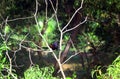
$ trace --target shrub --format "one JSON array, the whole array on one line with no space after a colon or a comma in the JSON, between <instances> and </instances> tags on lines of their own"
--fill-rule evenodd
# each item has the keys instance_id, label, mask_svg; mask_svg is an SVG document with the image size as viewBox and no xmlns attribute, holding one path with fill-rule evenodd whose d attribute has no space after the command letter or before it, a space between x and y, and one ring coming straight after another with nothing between
<instances>
[{"instance_id":1,"label":"shrub","mask_svg":"<svg viewBox=\"0 0 120 79\"><path fill-rule=\"evenodd\" d=\"M94 74L97 78L98 79L120 79L120 56L118 56L113 62L112 64L108 66L106 73L102 73L101 67L99 66L98 65L97 69L92 71L92 77L94 77Z\"/></svg>"},{"instance_id":2,"label":"shrub","mask_svg":"<svg viewBox=\"0 0 120 79\"><path fill-rule=\"evenodd\" d=\"M54 71L53 67L49 67L39 68L38 64L37 66L36 64L35 66L33 66L28 69L24 72L24 78L27 79L59 79L57 78L52 76L52 74Z\"/></svg>"}]
</instances>

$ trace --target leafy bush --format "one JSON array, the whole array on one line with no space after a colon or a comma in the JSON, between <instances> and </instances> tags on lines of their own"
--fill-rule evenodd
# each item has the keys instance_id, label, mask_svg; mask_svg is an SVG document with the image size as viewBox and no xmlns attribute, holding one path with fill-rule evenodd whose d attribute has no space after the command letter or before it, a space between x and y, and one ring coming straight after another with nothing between
<instances>
[{"instance_id":1,"label":"leafy bush","mask_svg":"<svg viewBox=\"0 0 120 79\"><path fill-rule=\"evenodd\" d=\"M109 66L107 70L107 72L108 76L114 79L119 79L120 77L120 56L118 56L114 61L112 64L112 65Z\"/></svg>"},{"instance_id":2,"label":"leafy bush","mask_svg":"<svg viewBox=\"0 0 120 79\"><path fill-rule=\"evenodd\" d=\"M100 66L97 67L97 69L92 71L92 78L94 75L98 78L96 79L119 79L120 77L120 56L119 56L113 61L112 65L109 65L107 69L107 72L106 73L102 73L102 70Z\"/></svg>"},{"instance_id":3,"label":"leafy bush","mask_svg":"<svg viewBox=\"0 0 120 79\"><path fill-rule=\"evenodd\" d=\"M52 76L52 74L54 71L53 67L49 67L39 68L38 64L37 66L36 64L35 66L33 66L28 69L24 72L24 78L27 79L59 79L57 78Z\"/></svg>"}]
</instances>

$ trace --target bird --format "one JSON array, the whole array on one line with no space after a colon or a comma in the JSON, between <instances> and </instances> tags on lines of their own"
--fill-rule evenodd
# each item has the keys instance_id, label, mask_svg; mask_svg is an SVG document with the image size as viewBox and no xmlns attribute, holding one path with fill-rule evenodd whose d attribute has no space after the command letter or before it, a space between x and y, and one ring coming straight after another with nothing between
<instances>
[{"instance_id":1,"label":"bird","mask_svg":"<svg viewBox=\"0 0 120 79\"><path fill-rule=\"evenodd\" d=\"M58 47L58 42L56 41L54 42L51 44L50 43L50 48L53 50L58 50L59 46Z\"/></svg>"}]
</instances>

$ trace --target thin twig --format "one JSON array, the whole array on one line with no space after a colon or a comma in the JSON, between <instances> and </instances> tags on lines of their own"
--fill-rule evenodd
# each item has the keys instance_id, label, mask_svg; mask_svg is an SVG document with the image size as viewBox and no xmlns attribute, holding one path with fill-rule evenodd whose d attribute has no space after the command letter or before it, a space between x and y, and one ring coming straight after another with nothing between
<instances>
[{"instance_id":1,"label":"thin twig","mask_svg":"<svg viewBox=\"0 0 120 79\"><path fill-rule=\"evenodd\" d=\"M70 39L71 44L74 49L75 52L77 52L77 50L71 38Z\"/></svg>"},{"instance_id":2,"label":"thin twig","mask_svg":"<svg viewBox=\"0 0 120 79\"><path fill-rule=\"evenodd\" d=\"M49 0L51 4L52 8L54 12L57 23L57 28L58 26L59 31L61 31L60 24L59 26L59 21L57 16L58 4L58 0L56 2L56 10L55 8L52 1L50 0Z\"/></svg>"},{"instance_id":3,"label":"thin twig","mask_svg":"<svg viewBox=\"0 0 120 79\"><path fill-rule=\"evenodd\" d=\"M64 64L72 58L79 54L80 53L74 53L76 54L72 55L61 64L63 65Z\"/></svg>"},{"instance_id":4,"label":"thin twig","mask_svg":"<svg viewBox=\"0 0 120 79\"><path fill-rule=\"evenodd\" d=\"M19 20L22 20L34 18L34 16L28 16L30 17L25 17L12 19L8 20L8 22Z\"/></svg>"},{"instance_id":5,"label":"thin twig","mask_svg":"<svg viewBox=\"0 0 120 79\"><path fill-rule=\"evenodd\" d=\"M47 0L45 0L46 8L45 10L46 14L45 12L46 16L45 14L46 20L47 23L47 19L48 9L48 4Z\"/></svg>"},{"instance_id":6,"label":"thin twig","mask_svg":"<svg viewBox=\"0 0 120 79\"><path fill-rule=\"evenodd\" d=\"M71 31L75 29L86 22L87 21L87 17L86 16L85 20L79 23L74 27L66 30L62 33L65 33Z\"/></svg>"},{"instance_id":7,"label":"thin twig","mask_svg":"<svg viewBox=\"0 0 120 79\"><path fill-rule=\"evenodd\" d=\"M72 55L61 64L63 65L67 62L72 58L79 54L80 53L74 53L76 54ZM58 70L58 72L59 74L60 70Z\"/></svg>"},{"instance_id":8,"label":"thin twig","mask_svg":"<svg viewBox=\"0 0 120 79\"><path fill-rule=\"evenodd\" d=\"M82 9L83 4L84 0L82 0L81 5L74 13L68 22L64 27L62 30L63 31L66 29L73 19L80 9Z\"/></svg>"},{"instance_id":9,"label":"thin twig","mask_svg":"<svg viewBox=\"0 0 120 79\"><path fill-rule=\"evenodd\" d=\"M34 65L33 64L33 62L31 56L31 50L29 48L28 50L30 62L30 66Z\"/></svg>"}]
</instances>

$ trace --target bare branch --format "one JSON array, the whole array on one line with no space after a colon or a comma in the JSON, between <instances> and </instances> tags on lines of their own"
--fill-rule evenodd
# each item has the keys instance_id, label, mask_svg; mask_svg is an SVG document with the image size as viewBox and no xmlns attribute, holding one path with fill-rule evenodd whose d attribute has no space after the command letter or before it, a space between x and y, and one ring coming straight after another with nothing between
<instances>
[{"instance_id":1,"label":"bare branch","mask_svg":"<svg viewBox=\"0 0 120 79\"><path fill-rule=\"evenodd\" d=\"M38 6L39 4L37 0L36 1L36 6L34 16L35 18L37 16L38 10ZM38 18L36 18L36 19L37 19Z\"/></svg>"},{"instance_id":2,"label":"bare branch","mask_svg":"<svg viewBox=\"0 0 120 79\"><path fill-rule=\"evenodd\" d=\"M34 18L34 16L31 16L27 17L17 18L9 20L7 21L9 22L18 20L22 20Z\"/></svg>"},{"instance_id":3,"label":"bare branch","mask_svg":"<svg viewBox=\"0 0 120 79\"><path fill-rule=\"evenodd\" d=\"M17 77L12 74L12 60L9 55L8 52L8 50L6 50L6 54L9 60L10 64L9 68L8 71L9 69L9 74L15 79L17 79Z\"/></svg>"},{"instance_id":4,"label":"bare branch","mask_svg":"<svg viewBox=\"0 0 120 79\"><path fill-rule=\"evenodd\" d=\"M47 23L47 19L48 9L48 4L47 0L45 0L46 7L45 11L46 13L46 15L45 18L46 16L46 20L45 23L46 21L45 25Z\"/></svg>"},{"instance_id":5,"label":"bare branch","mask_svg":"<svg viewBox=\"0 0 120 79\"><path fill-rule=\"evenodd\" d=\"M82 0L81 5L74 13L71 18L68 22L64 27L62 30L63 31L66 29L73 19L80 9L82 9L83 4L84 0Z\"/></svg>"},{"instance_id":6,"label":"bare branch","mask_svg":"<svg viewBox=\"0 0 120 79\"><path fill-rule=\"evenodd\" d=\"M75 29L86 22L87 20L87 16L84 21L81 22L74 27L66 30L62 33L65 33L71 31Z\"/></svg>"},{"instance_id":7,"label":"bare branch","mask_svg":"<svg viewBox=\"0 0 120 79\"><path fill-rule=\"evenodd\" d=\"M54 13L55 13L55 17L57 22L57 26L60 32L61 30L61 29L59 25L59 21L57 16L58 4L58 0L56 2L56 10L55 8L52 1L50 0L49 0L53 9Z\"/></svg>"},{"instance_id":8,"label":"bare branch","mask_svg":"<svg viewBox=\"0 0 120 79\"><path fill-rule=\"evenodd\" d=\"M31 56L31 52L29 48L28 50L30 62L31 63L30 66L34 65L33 64L33 62Z\"/></svg>"},{"instance_id":9,"label":"bare branch","mask_svg":"<svg viewBox=\"0 0 120 79\"><path fill-rule=\"evenodd\" d=\"M80 53L74 53L76 54L72 55L61 64L63 65L64 64L72 58L79 54Z\"/></svg>"},{"instance_id":10,"label":"bare branch","mask_svg":"<svg viewBox=\"0 0 120 79\"><path fill-rule=\"evenodd\" d=\"M58 28L60 32L60 36L59 45L60 52L59 50L59 59L60 59L62 51L62 44L63 34L61 29L59 25L59 21L57 15L58 4L58 0L56 2L56 11L53 5L53 2L50 0L49 0L51 4L54 11L57 23Z\"/></svg>"},{"instance_id":11,"label":"bare branch","mask_svg":"<svg viewBox=\"0 0 120 79\"><path fill-rule=\"evenodd\" d=\"M30 33L26 34L24 38L23 38L19 44L19 48L17 50L13 50L14 54L13 57L17 56L16 55L16 52L20 51L21 49L22 44L28 35Z\"/></svg>"},{"instance_id":12,"label":"bare branch","mask_svg":"<svg viewBox=\"0 0 120 79\"><path fill-rule=\"evenodd\" d=\"M41 33L39 29L41 28L37 27L39 28L38 31L41 38L42 36L42 38L46 44L46 45L49 49L51 53L52 52L53 55L58 62L56 54L54 52L50 47L47 41ZM37 26L39 26L39 24L37 20L37 16L38 8L38 1L36 0L36 11L34 15L35 15L34 17L35 19L35 23L36 21Z\"/></svg>"}]
</instances>

